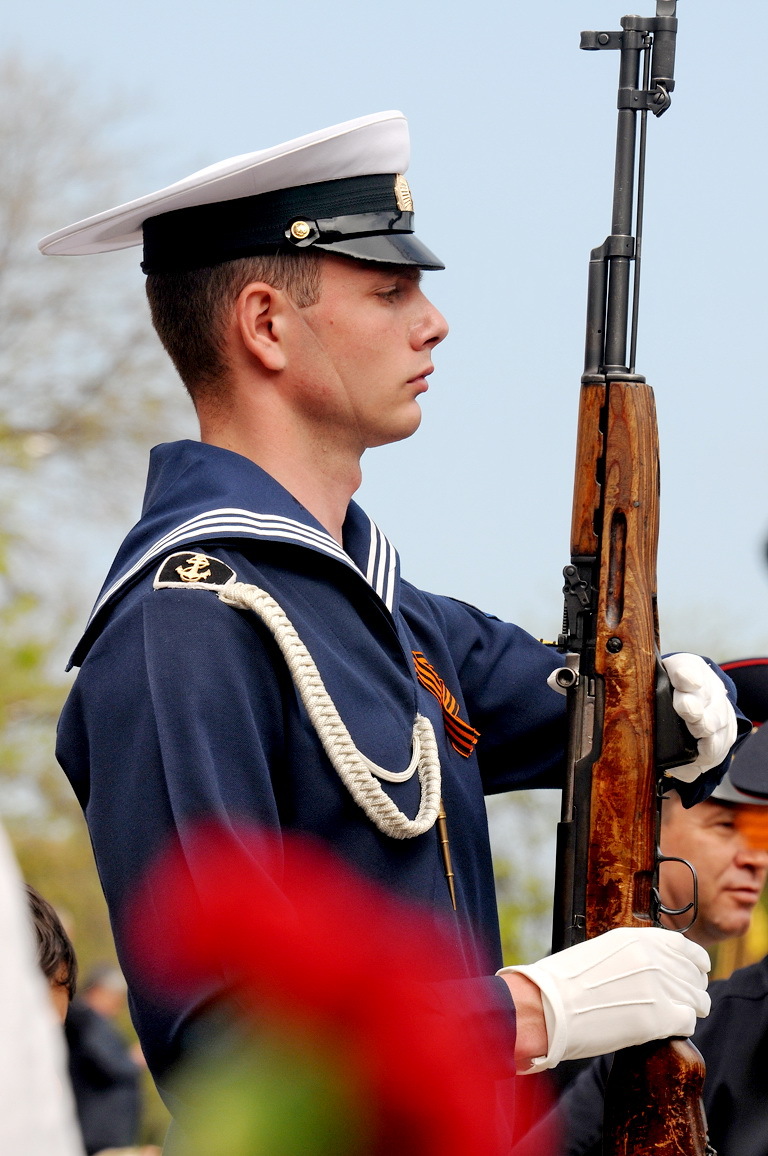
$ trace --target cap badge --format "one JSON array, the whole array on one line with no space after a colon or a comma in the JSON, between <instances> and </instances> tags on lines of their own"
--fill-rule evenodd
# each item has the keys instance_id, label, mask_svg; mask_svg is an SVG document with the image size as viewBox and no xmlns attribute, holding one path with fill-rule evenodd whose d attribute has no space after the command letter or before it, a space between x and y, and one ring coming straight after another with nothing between
<instances>
[{"instance_id":1,"label":"cap badge","mask_svg":"<svg viewBox=\"0 0 768 1156\"><path fill-rule=\"evenodd\" d=\"M401 173L395 176L394 190L397 207L401 212L413 212L413 201L410 189L407 180Z\"/></svg>"}]
</instances>

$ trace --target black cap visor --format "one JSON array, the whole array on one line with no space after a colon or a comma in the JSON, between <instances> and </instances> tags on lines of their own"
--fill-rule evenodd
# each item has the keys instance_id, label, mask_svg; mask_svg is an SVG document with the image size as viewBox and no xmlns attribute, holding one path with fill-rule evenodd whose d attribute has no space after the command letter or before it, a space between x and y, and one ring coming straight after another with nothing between
<instances>
[{"instance_id":1,"label":"black cap visor","mask_svg":"<svg viewBox=\"0 0 768 1156\"><path fill-rule=\"evenodd\" d=\"M415 235L403 233L358 236L333 242L316 242L312 247L329 253L369 262L416 267L426 270L442 270L446 266Z\"/></svg>"}]
</instances>

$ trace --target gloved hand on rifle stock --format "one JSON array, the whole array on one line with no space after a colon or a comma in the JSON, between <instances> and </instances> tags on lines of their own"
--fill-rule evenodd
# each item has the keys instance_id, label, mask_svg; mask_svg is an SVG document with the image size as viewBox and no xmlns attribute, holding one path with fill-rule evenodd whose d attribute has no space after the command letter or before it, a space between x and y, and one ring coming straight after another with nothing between
<instances>
[{"instance_id":1,"label":"gloved hand on rifle stock","mask_svg":"<svg viewBox=\"0 0 768 1156\"><path fill-rule=\"evenodd\" d=\"M724 683L700 655L685 653L676 653L662 660L673 689L673 707L698 743L698 756L691 764L674 768L673 777L689 783L710 769L722 764L736 740L738 727L734 710L728 698ZM556 681L554 671L547 681L552 690L565 693Z\"/></svg>"},{"instance_id":2,"label":"gloved hand on rifle stock","mask_svg":"<svg viewBox=\"0 0 768 1156\"><path fill-rule=\"evenodd\" d=\"M540 990L546 1028L547 1054L533 1057L529 1065L517 1063L521 1071L527 1074L556 1066L560 1061L594 1056L652 1040L692 1034L697 1017L707 1016L711 1004L706 989L710 961L706 950L678 933L660 928L617 928L554 954L534 964L503 968L496 974L507 980L517 1003L521 993L515 987L515 976L523 976Z\"/></svg>"},{"instance_id":3,"label":"gloved hand on rifle stock","mask_svg":"<svg viewBox=\"0 0 768 1156\"><path fill-rule=\"evenodd\" d=\"M692 782L701 774L723 762L736 740L738 727L734 710L728 698L724 683L699 655L678 652L662 660L673 689L673 707L698 742L698 756L690 765L674 768L673 777L685 782Z\"/></svg>"},{"instance_id":4,"label":"gloved hand on rifle stock","mask_svg":"<svg viewBox=\"0 0 768 1156\"><path fill-rule=\"evenodd\" d=\"M617 928L528 966L502 968L497 974L508 983L518 1012L518 1041L516 1059L520 1072L535 1072L558 1065L562 1060L586 1058L657 1039L692 1035L697 1018L709 1013L710 1000L706 990L710 958L701 947L673 931L652 927ZM724 762L737 738L738 723L723 682L702 657L682 652L663 660L673 691L673 707L697 740L698 754L693 763L673 769L673 777L688 783ZM551 675L549 686L559 689Z\"/></svg>"}]
</instances>

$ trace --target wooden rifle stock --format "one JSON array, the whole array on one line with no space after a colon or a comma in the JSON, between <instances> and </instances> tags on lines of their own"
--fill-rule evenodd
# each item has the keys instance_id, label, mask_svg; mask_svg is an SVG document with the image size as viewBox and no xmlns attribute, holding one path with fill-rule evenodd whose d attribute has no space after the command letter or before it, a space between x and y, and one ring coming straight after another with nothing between
<instances>
[{"instance_id":1,"label":"wooden rifle stock","mask_svg":"<svg viewBox=\"0 0 768 1156\"><path fill-rule=\"evenodd\" d=\"M586 372L582 377L571 537L571 564L564 569L565 618L560 644L567 660L557 679L568 695L569 729L568 773L559 828L553 947L556 951L616 927L658 925L662 906L658 895L659 813L664 770L695 758L695 744L680 723L670 721L671 697L659 656L656 599L656 563L659 517L659 454L653 390L633 371L638 281L636 263L630 358L626 364L630 264L639 259L646 110L660 113L670 104L676 25L674 0L657 0L656 18L623 17L621 33L582 33L582 48L620 48L619 122L612 235L591 256L588 304ZM617 1053L606 1091L604 1153L630 1156L706 1156L706 1128L701 1101L704 1063L690 1041L663 1040ZM636 239L631 236L636 141L635 116L642 114ZM646 59L642 88L639 83L640 55ZM655 39L658 43L658 65L649 56Z\"/></svg>"},{"instance_id":2,"label":"wooden rifle stock","mask_svg":"<svg viewBox=\"0 0 768 1156\"><path fill-rule=\"evenodd\" d=\"M658 774L655 724L658 657L656 602L656 552L658 536L659 478L655 408L652 390L643 382L613 381L582 386L572 529L572 566L591 588L590 611L584 610L585 651L581 656L578 685L571 688L571 791L565 793L570 805L560 826L561 858L557 904L561 917L557 949L621 926L649 926L657 921ZM705 1156L706 1130L701 1101L705 1065L690 1041L666 1040L618 1052L606 1089L604 1153L625 1156ZM567 893L562 884L567 877L573 884Z\"/></svg>"},{"instance_id":3,"label":"wooden rifle stock","mask_svg":"<svg viewBox=\"0 0 768 1156\"><path fill-rule=\"evenodd\" d=\"M704 1062L699 1052L689 1040L669 1039L626 1049L616 1054L606 1090L603 1130L603 1152L612 1156L648 1156L697 1153L717 1156L708 1144L701 1094L705 1073Z\"/></svg>"},{"instance_id":4,"label":"wooden rifle stock","mask_svg":"<svg viewBox=\"0 0 768 1156\"><path fill-rule=\"evenodd\" d=\"M596 557L597 610L594 622L594 678L601 688L594 735L597 749L589 755L590 773L589 829L585 860L585 939L615 927L651 922L651 892L656 854L655 678L656 674L655 569L658 532L658 459L654 399L648 385L613 381L608 385L584 385L578 442L588 454L590 445L603 448L597 462L577 471L572 532L572 558ZM597 542L594 525L596 516L602 522Z\"/></svg>"}]
</instances>

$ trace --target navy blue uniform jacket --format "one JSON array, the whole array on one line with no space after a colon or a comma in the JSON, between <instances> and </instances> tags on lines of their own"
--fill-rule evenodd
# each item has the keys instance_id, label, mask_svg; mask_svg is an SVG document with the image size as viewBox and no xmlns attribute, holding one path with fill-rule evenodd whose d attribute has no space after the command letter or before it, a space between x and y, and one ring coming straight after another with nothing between
<instances>
[{"instance_id":1,"label":"navy blue uniform jacket","mask_svg":"<svg viewBox=\"0 0 768 1156\"><path fill-rule=\"evenodd\" d=\"M293 497L249 459L219 448L187 441L159 446L152 455L143 515L120 549L74 660L80 670L60 721L57 753L85 812L132 997L132 1012L150 1068L159 1076L178 1054L185 1023L195 1008L177 1017L154 1005L131 970L120 940L120 911L141 871L174 831L183 841L185 826L204 815L232 824L247 821L319 835L364 874L462 929L464 977L490 976L502 963L483 793L559 785L564 741L564 699L545 684L559 657L523 631L452 599L426 594L401 579L396 551L355 502L348 508L343 549ZM438 741L457 892L458 917L453 915L435 829L413 839L395 840L381 834L352 800L324 753L271 634L250 611L229 608L209 588L154 589L152 580L170 553L189 548L226 562L240 580L264 588L280 603L309 650L357 747L380 766L399 772L409 764L415 713L431 718ZM461 716L481 733L475 753L463 758L447 741L440 704L415 678L413 651L422 651L459 703ZM514 1012L502 980L487 978L476 981L509 1021L510 1049L514 1043ZM401 809L412 818L419 807L417 776L405 783L382 784Z\"/></svg>"}]
</instances>

